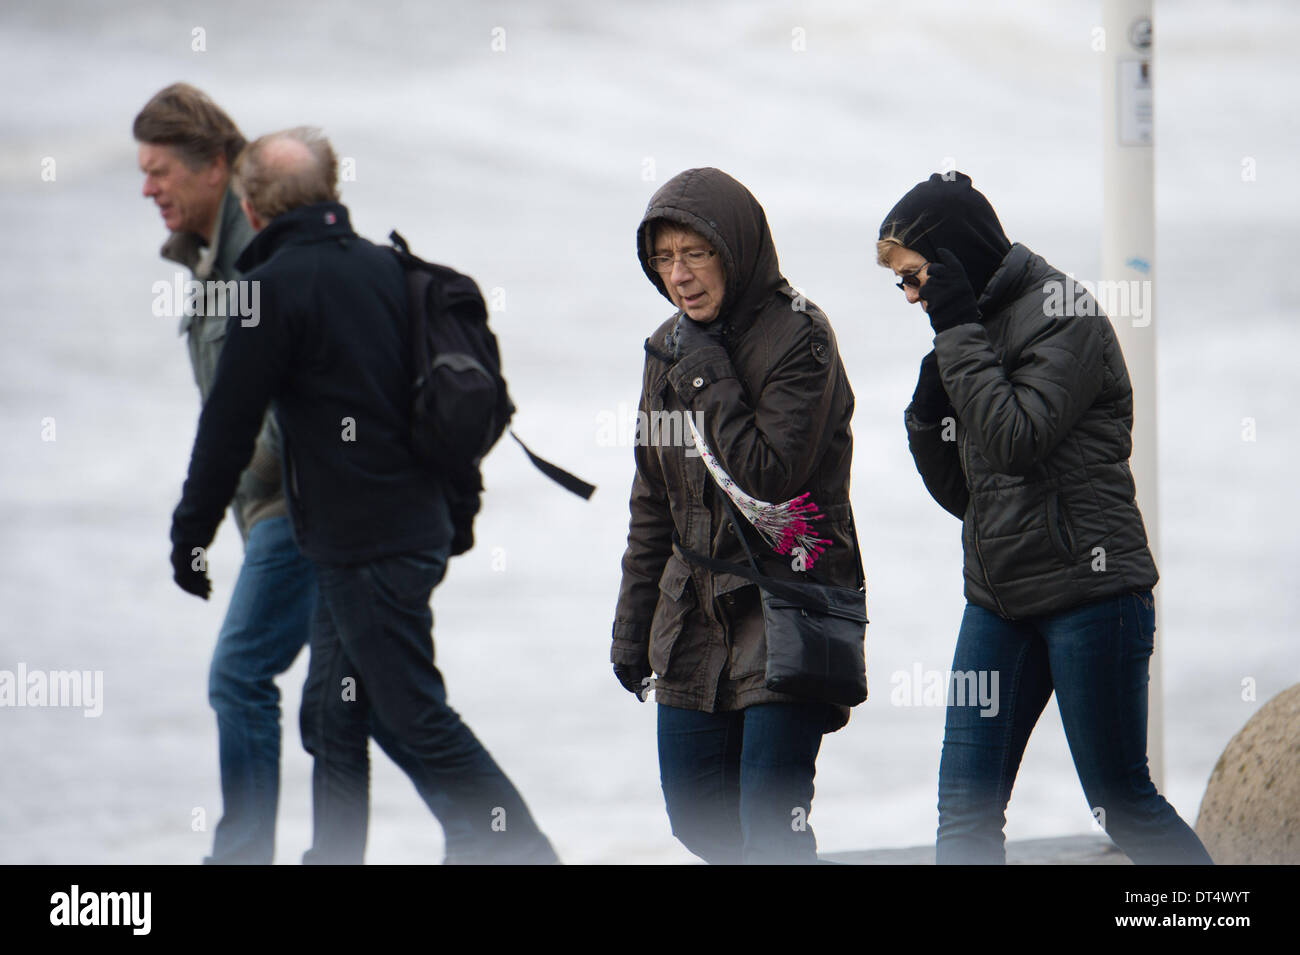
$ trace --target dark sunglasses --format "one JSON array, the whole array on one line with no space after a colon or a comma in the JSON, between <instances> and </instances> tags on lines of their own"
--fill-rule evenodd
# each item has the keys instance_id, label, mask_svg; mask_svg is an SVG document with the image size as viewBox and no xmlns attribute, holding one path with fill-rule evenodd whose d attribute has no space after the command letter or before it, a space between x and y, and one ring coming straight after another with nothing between
<instances>
[{"instance_id":1,"label":"dark sunglasses","mask_svg":"<svg viewBox=\"0 0 1300 955\"><path fill-rule=\"evenodd\" d=\"M922 283L919 277L919 270L902 276L901 280L895 284L901 290L908 288L919 289Z\"/></svg>"}]
</instances>

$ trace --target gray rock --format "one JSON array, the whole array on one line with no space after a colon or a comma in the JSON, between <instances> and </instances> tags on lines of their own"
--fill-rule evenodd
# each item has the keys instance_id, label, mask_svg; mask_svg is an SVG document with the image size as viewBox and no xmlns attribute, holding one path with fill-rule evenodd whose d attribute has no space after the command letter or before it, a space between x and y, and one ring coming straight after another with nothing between
<instances>
[{"instance_id":1,"label":"gray rock","mask_svg":"<svg viewBox=\"0 0 1300 955\"><path fill-rule=\"evenodd\" d=\"M1300 864L1300 683L1279 693L1256 712L1224 750L1212 771L1197 819L1196 832L1217 864Z\"/></svg>"}]
</instances>

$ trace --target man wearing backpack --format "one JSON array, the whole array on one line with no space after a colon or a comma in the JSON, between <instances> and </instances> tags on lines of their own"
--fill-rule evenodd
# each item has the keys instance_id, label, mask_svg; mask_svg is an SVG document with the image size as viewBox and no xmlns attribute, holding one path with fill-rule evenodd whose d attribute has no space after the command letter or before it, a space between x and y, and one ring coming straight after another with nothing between
<instances>
[{"instance_id":1,"label":"man wearing backpack","mask_svg":"<svg viewBox=\"0 0 1300 955\"><path fill-rule=\"evenodd\" d=\"M448 862L556 862L554 853L515 788L452 708L432 655L430 595L444 573L454 533L443 483L413 455L410 439L410 375L405 278L396 256L353 233L346 208L337 202L337 164L331 145L315 130L299 128L262 137L248 146L235 163L234 184L255 236L237 263L248 279L259 283L260 314L254 322L231 317L213 386L202 413L183 494L172 521L173 564L179 586L202 597L210 584L186 557L210 543L268 406L273 405L284 436L284 479L295 540L316 571L319 595L311 630L311 660L301 716L304 744L313 757L314 842L304 862L357 863L363 858L368 814L368 735L373 717L389 729L417 764L404 767L447 832Z\"/></svg>"}]
</instances>

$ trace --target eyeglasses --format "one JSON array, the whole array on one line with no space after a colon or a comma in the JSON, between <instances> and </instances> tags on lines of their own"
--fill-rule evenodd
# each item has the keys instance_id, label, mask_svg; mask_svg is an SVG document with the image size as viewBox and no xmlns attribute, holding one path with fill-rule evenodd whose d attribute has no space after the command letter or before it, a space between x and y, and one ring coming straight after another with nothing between
<instances>
[{"instance_id":1,"label":"eyeglasses","mask_svg":"<svg viewBox=\"0 0 1300 955\"><path fill-rule=\"evenodd\" d=\"M696 249L683 252L679 256L657 255L649 257L648 263L653 270L661 274L670 273L678 257L685 264L688 269L694 270L704 266L717 253L713 250Z\"/></svg>"},{"instance_id":2,"label":"eyeglasses","mask_svg":"<svg viewBox=\"0 0 1300 955\"><path fill-rule=\"evenodd\" d=\"M920 268L914 271L901 276L901 280L895 284L901 290L908 288L919 289L922 283L919 277ZM921 268L925 268L924 264Z\"/></svg>"}]
</instances>

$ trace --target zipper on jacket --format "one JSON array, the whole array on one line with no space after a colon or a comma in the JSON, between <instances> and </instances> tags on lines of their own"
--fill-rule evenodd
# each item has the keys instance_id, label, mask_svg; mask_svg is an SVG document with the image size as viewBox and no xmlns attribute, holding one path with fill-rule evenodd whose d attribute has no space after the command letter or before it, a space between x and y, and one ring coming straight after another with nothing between
<instances>
[{"instance_id":1,"label":"zipper on jacket","mask_svg":"<svg viewBox=\"0 0 1300 955\"><path fill-rule=\"evenodd\" d=\"M975 489L970 487L970 505L972 513L972 535L977 558L987 589L997 605L999 613L1005 618L1010 618L991 583L980 545L978 527L978 514ZM969 434L963 434L962 449L962 464L967 476L967 484L974 484L970 479L970 470L967 454Z\"/></svg>"}]
</instances>

